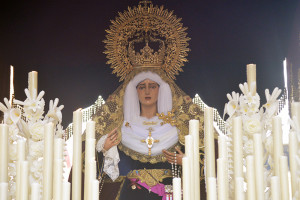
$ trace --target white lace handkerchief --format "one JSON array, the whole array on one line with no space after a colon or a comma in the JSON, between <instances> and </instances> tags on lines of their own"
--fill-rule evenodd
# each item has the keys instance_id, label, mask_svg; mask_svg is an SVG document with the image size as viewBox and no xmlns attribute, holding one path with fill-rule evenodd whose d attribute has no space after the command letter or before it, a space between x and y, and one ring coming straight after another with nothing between
<instances>
[{"instance_id":1,"label":"white lace handkerchief","mask_svg":"<svg viewBox=\"0 0 300 200\"><path fill-rule=\"evenodd\" d=\"M118 164L120 160L119 155L117 148L117 146L112 146L108 151L104 153L104 167L103 171L114 181L119 177L119 169ZM101 138L98 142L96 148L98 152L101 152L102 150L107 137L107 135L106 135L102 137Z\"/></svg>"}]
</instances>

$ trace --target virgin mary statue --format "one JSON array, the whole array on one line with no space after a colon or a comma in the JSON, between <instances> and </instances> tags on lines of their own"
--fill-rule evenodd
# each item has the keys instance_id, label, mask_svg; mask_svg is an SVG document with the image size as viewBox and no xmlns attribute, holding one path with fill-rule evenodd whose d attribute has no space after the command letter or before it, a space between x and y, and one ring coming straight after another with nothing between
<instances>
[{"instance_id":1,"label":"virgin mary statue","mask_svg":"<svg viewBox=\"0 0 300 200\"><path fill-rule=\"evenodd\" d=\"M142 1L137 7L131 8L121 14L112 22L105 41L108 63L123 83L119 87L114 93L110 95L106 102L92 118L96 123L96 132L98 159L98 177L100 181L100 199L139 200L143 199L160 200L168 199L172 192L172 177L181 175L181 159L183 155L184 137L188 132L188 123L190 119L200 119L200 146L203 146L203 114L199 106L193 103L191 98L182 91L174 82L175 76L181 71L187 56L189 39L179 19L170 12L162 7L153 6L150 1ZM201 175L203 175L203 164L201 166ZM203 155L200 148L199 156Z\"/></svg>"}]
</instances>

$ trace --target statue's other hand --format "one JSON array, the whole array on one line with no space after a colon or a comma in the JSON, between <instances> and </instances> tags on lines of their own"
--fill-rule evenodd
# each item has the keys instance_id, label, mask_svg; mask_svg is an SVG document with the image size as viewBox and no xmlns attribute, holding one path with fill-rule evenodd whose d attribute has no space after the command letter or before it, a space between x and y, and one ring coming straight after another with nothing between
<instances>
[{"instance_id":1,"label":"statue's other hand","mask_svg":"<svg viewBox=\"0 0 300 200\"><path fill-rule=\"evenodd\" d=\"M163 150L163 154L164 154L168 162L172 164L173 163L174 165L175 161L175 153L165 150ZM175 148L178 153L176 153L176 164L178 165L182 165L182 159L184 155L184 153L177 147L175 147Z\"/></svg>"},{"instance_id":2,"label":"statue's other hand","mask_svg":"<svg viewBox=\"0 0 300 200\"><path fill-rule=\"evenodd\" d=\"M117 128L114 129L114 130L109 133L107 138L106 139L105 143L103 147L105 151L107 151L112 147L119 144L120 143L120 139L118 139L118 135Z\"/></svg>"}]
</instances>

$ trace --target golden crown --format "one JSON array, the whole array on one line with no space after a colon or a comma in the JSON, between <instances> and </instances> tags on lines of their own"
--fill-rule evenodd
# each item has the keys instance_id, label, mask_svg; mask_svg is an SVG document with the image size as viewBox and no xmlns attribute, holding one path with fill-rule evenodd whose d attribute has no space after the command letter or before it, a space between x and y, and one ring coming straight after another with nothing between
<instances>
[{"instance_id":1,"label":"golden crown","mask_svg":"<svg viewBox=\"0 0 300 200\"><path fill-rule=\"evenodd\" d=\"M119 76L121 82L134 68L147 67L159 67L163 69L170 78L175 79L175 75L178 75L179 71L183 71L182 67L187 60L186 57L189 50L188 45L189 38L187 36L186 30L188 29L183 27L180 19L173 15L173 11L164 10L163 6L160 7L156 6L154 7L151 1L141 1L138 7L130 8L119 15L112 23L109 30L107 30L106 40L104 40L106 51L103 53L107 54L108 62L115 73Z\"/></svg>"}]
</instances>

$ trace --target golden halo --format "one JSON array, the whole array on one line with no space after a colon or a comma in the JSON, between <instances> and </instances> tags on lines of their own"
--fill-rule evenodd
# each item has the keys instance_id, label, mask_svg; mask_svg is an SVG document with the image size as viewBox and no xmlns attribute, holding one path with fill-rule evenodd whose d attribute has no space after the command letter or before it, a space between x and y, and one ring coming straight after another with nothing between
<instances>
[{"instance_id":1,"label":"golden halo","mask_svg":"<svg viewBox=\"0 0 300 200\"><path fill-rule=\"evenodd\" d=\"M163 62L161 67L166 73L168 77L175 79L175 75L177 75L181 72L185 62L187 62L187 52L191 50L188 48L188 41L191 39L187 37L186 29L181 22L181 18L177 18L173 13L173 11L164 10L163 6L159 7L155 5L155 8L151 2L149 6L145 5L141 5L142 1L137 7L130 8L122 13L119 12L119 16L114 20L110 21L113 23L107 31L106 40L104 40L106 50L104 52L107 56L108 60L107 64L110 64L114 74L115 74L119 77L121 82L134 68L134 67L129 58L128 46L130 41L135 38L139 38L143 35L152 35L149 37L157 37L164 41L164 51Z\"/></svg>"}]
</instances>

